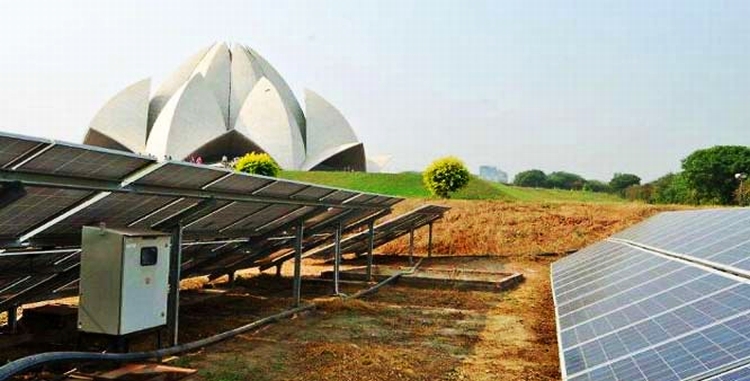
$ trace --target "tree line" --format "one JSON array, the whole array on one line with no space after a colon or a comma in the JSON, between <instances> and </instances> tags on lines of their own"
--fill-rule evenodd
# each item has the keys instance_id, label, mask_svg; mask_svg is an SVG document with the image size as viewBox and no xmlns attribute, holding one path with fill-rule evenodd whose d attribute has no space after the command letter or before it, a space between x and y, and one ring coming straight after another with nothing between
<instances>
[{"instance_id":1,"label":"tree line","mask_svg":"<svg viewBox=\"0 0 750 381\"><path fill-rule=\"evenodd\" d=\"M601 181L584 178L577 174L560 171L547 174L541 170L535 169L519 172L514 179L514 185L526 187L549 188L614 193L630 200L639 200L656 204L699 204L750 205L750 184L745 184L750 173L750 146L716 146L711 148L698 150L692 153L682 161L681 172L669 173L649 183L642 184L639 176L627 173L616 173L608 183Z\"/></svg>"}]
</instances>

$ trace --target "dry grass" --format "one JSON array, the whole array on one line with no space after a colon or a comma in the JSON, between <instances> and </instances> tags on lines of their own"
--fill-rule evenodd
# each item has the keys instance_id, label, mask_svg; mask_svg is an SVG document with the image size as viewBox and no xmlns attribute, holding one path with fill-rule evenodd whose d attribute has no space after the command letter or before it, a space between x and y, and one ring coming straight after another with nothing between
<instances>
[{"instance_id":1,"label":"dry grass","mask_svg":"<svg viewBox=\"0 0 750 381\"><path fill-rule=\"evenodd\" d=\"M561 254L576 250L595 242L661 211L674 210L676 206L658 206L636 203L589 204L577 203L510 203L491 201L446 200L432 202L453 207L443 219L437 222L434 227L433 253L440 255L472 255L525 256L549 253ZM408 237L403 237L380 248L378 252L393 253L408 253ZM397 215L425 203L419 200L406 200L395 207L393 215ZM415 238L416 252L427 252L426 227L417 233Z\"/></svg>"}]
</instances>

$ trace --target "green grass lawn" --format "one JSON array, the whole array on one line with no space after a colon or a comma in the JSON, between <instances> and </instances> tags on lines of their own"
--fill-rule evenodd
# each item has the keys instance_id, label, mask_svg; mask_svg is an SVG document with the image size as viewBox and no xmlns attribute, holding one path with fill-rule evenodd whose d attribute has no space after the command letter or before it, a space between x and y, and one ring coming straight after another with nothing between
<instances>
[{"instance_id":1,"label":"green grass lawn","mask_svg":"<svg viewBox=\"0 0 750 381\"><path fill-rule=\"evenodd\" d=\"M412 172L397 173L321 172L282 171L279 176L281 178L355 190L359 191L377 193L412 198L431 198L430 193L423 187L421 174ZM452 199L475 199L538 202L625 202L622 198L610 194L578 191L525 188L492 183L483 180L473 176L468 186L462 190L452 195Z\"/></svg>"}]
</instances>

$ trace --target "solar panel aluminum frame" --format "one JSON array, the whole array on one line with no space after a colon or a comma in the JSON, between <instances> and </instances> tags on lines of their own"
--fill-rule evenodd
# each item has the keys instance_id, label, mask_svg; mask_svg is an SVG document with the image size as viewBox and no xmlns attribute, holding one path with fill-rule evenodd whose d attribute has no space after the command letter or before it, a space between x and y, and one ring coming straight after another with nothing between
<instances>
[{"instance_id":1,"label":"solar panel aluminum frame","mask_svg":"<svg viewBox=\"0 0 750 381\"><path fill-rule=\"evenodd\" d=\"M676 258L695 263L724 272L748 279L750 279L750 271L741 269L731 266L705 259L695 257L655 247L627 239L617 238L609 238L608 241L613 242L617 242L645 249L653 252L660 253Z\"/></svg>"},{"instance_id":2,"label":"solar panel aluminum frame","mask_svg":"<svg viewBox=\"0 0 750 381\"><path fill-rule=\"evenodd\" d=\"M165 196L250 202L284 204L306 206L318 206L351 209L384 209L390 206L384 206L349 202L345 203L327 202L323 200L283 199L272 197L225 192L220 192L198 189L171 188L150 185L128 184L123 186L119 182L95 179L11 171L0 169L0 182L6 183L11 182L19 182L27 186L32 186L120 193L135 193L149 195ZM393 197L397 200L402 200L401 198Z\"/></svg>"}]
</instances>

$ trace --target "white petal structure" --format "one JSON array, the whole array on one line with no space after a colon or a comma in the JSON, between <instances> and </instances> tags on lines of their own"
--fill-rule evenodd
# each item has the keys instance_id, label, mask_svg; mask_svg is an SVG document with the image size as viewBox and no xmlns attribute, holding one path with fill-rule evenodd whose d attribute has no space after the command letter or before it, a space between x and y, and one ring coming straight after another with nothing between
<instances>
[{"instance_id":1,"label":"white petal structure","mask_svg":"<svg viewBox=\"0 0 750 381\"><path fill-rule=\"evenodd\" d=\"M196 67L193 76L202 75L205 81L206 86L212 91L223 116L224 124L227 127L229 118L229 105L231 82L230 52L226 44L222 43L213 46Z\"/></svg>"},{"instance_id":2,"label":"white petal structure","mask_svg":"<svg viewBox=\"0 0 750 381\"><path fill-rule=\"evenodd\" d=\"M212 47L206 47L191 57L186 61L162 83L153 95L149 105L148 132L150 132L152 126L163 108L175 92L187 82L193 74L196 67L211 48Z\"/></svg>"},{"instance_id":3,"label":"white petal structure","mask_svg":"<svg viewBox=\"0 0 750 381\"><path fill-rule=\"evenodd\" d=\"M308 170L336 168L358 171L364 171L365 162L363 145L358 140L352 128L340 111L318 94L310 90L305 90L305 99L307 122L307 131L308 135L306 149L307 158L302 168L304 170Z\"/></svg>"},{"instance_id":4,"label":"white petal structure","mask_svg":"<svg viewBox=\"0 0 750 381\"><path fill-rule=\"evenodd\" d=\"M234 44L232 48L231 76L232 80L230 104L230 111L229 126L234 126L240 110L245 100L259 80L263 77L263 71L257 59L251 56L245 47L239 44Z\"/></svg>"},{"instance_id":5,"label":"white petal structure","mask_svg":"<svg viewBox=\"0 0 750 381\"><path fill-rule=\"evenodd\" d=\"M286 108L296 122L304 141L306 138L306 121L305 116L293 92L287 83L279 73L261 56L249 47L245 47L247 50L258 62L263 71L264 75L277 89L284 102Z\"/></svg>"},{"instance_id":6,"label":"white petal structure","mask_svg":"<svg viewBox=\"0 0 750 381\"><path fill-rule=\"evenodd\" d=\"M185 158L205 143L217 138L226 132L224 121L220 108L201 75L195 75L175 93L165 106L154 124L146 146L147 151L157 157Z\"/></svg>"},{"instance_id":7,"label":"white petal structure","mask_svg":"<svg viewBox=\"0 0 750 381\"><path fill-rule=\"evenodd\" d=\"M364 146L357 138L348 122L338 110L317 94L310 91L306 92L307 116L303 112L291 88L276 70L257 52L241 44L217 43L200 51L191 57L164 81L149 98L150 82L145 80L130 86L108 101L91 121L84 143L179 160L200 156L207 163L240 156L248 152L264 152L269 154L285 169L322 170L347 170L364 171L367 167Z\"/></svg>"},{"instance_id":8,"label":"white petal structure","mask_svg":"<svg viewBox=\"0 0 750 381\"><path fill-rule=\"evenodd\" d=\"M96 145L114 149L123 149L134 152L145 152L146 132L148 119L150 84L150 79L144 79L126 88L109 100L98 112L89 124L86 140Z\"/></svg>"},{"instance_id":9,"label":"white petal structure","mask_svg":"<svg viewBox=\"0 0 750 381\"><path fill-rule=\"evenodd\" d=\"M289 114L279 90L266 78L262 78L254 87L240 110L235 129L240 131L244 131L280 164L281 168L300 168L305 159L305 148L300 131L295 119Z\"/></svg>"}]
</instances>

